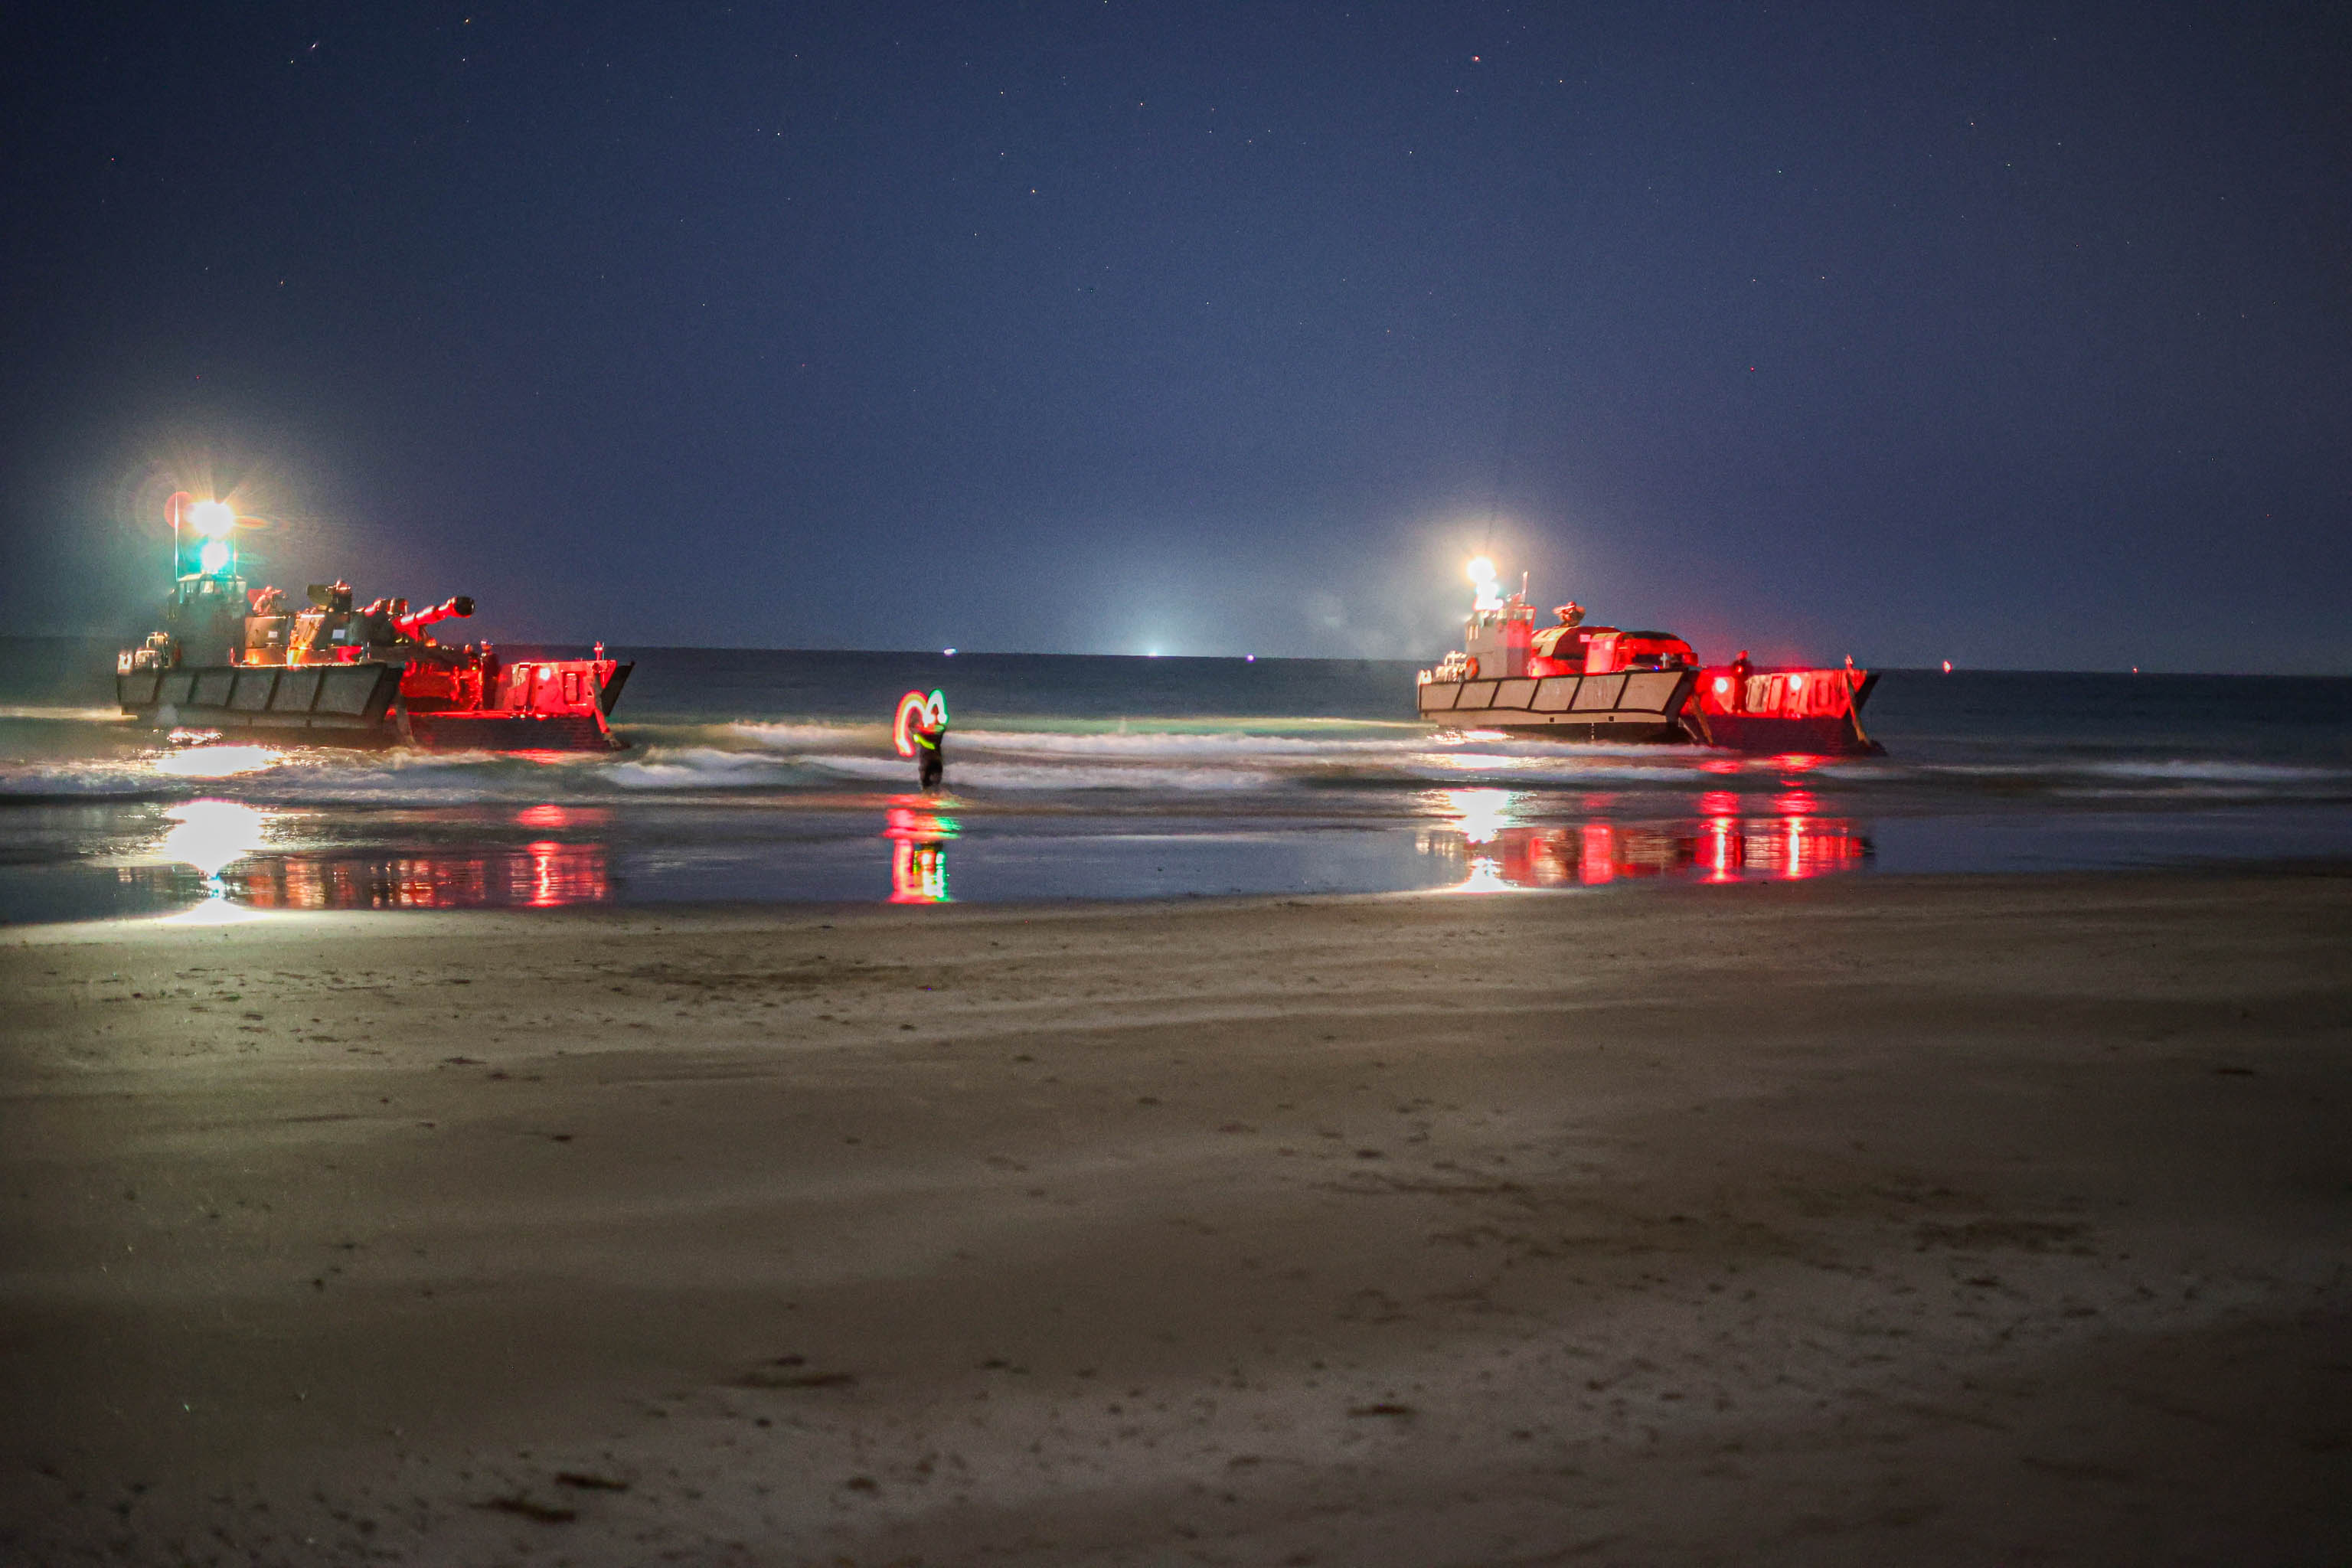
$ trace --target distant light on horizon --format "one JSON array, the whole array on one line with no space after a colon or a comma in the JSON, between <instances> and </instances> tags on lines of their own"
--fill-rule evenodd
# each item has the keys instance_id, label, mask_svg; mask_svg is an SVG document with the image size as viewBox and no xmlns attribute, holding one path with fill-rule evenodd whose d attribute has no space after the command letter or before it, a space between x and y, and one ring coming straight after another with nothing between
<instances>
[{"instance_id":1,"label":"distant light on horizon","mask_svg":"<svg viewBox=\"0 0 2352 1568\"><path fill-rule=\"evenodd\" d=\"M316 81L255 6L159 38L135 7L83 6L36 45L9 141L43 236L0 265L14 384L43 388L0 428L0 618L13 634L137 636L180 578L279 584L299 611L311 580L482 605L462 636L508 646L862 648L957 618L1002 656L1113 654L1210 664L1238 638L1271 636L1291 661L1433 663L1474 614L1517 637L1546 632L1572 594L1602 623L1675 631L1719 661L1742 641L1780 669L1839 662L1903 679L1940 665L1921 645L1959 634L2002 668L2111 670L2128 637L2159 667L2342 675L2351 665L2343 443L2309 439L2311 386L2342 384L2342 313L2323 235L2346 190L2311 136L2341 110L2302 33L2220 11L2190 30L2110 6L2047 36L1993 26L1911 36L1820 10L1723 10L1700 27L1661 27L1640 7L1521 7L1496 73L1461 73L1464 14L1441 5L1309 14L1276 41L1234 22L1110 31L1078 48L1063 14L1010 6L871 58L872 28L811 26L794 7L632 7L596 25L630 92L581 92L579 52L551 31L499 56L500 89L467 100L466 135L394 136ZM1587 181L1572 201L1530 200L1496 151L1581 146L1672 147L1673 211L1640 179ZM440 102L451 58L387 35L366 44L370 88L391 105ZM2020 243L2002 181L2030 183L2032 239L2066 260L1982 303ZM813 82L840 88L846 140L813 140L783 110ZM299 192L299 222L191 226L197 210ZM268 100L242 137L188 136L190 103ZM2082 86L2128 60L2138 118ZM586 218L551 263L546 226L514 218L550 208ZM1117 647L1154 618L1183 625L1183 647ZM690 168L691 200L652 198L644 171ZM779 179L813 248L778 246ZM663 701L657 654L618 713ZM1298 143L1384 148L1334 171ZM1895 515L1885 476L1930 474ZM2001 82L1997 130L1969 83ZM1580 89L1568 61L1612 62Z\"/></svg>"}]
</instances>

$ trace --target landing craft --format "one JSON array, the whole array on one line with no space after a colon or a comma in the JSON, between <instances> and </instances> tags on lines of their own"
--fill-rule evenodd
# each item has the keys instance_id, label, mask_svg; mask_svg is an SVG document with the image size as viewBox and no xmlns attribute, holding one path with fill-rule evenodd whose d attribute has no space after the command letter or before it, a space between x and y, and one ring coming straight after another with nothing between
<instances>
[{"instance_id":1,"label":"landing craft","mask_svg":"<svg viewBox=\"0 0 2352 1568\"><path fill-rule=\"evenodd\" d=\"M1701 667L1689 643L1668 632L1586 625L1582 606L1572 603L1557 607L1557 624L1538 629L1524 589L1504 599L1490 563L1482 558L1470 564L1477 593L1465 624L1465 646L1417 677L1417 711L1426 721L1454 729L1500 730L1527 738L1699 745L1761 753L1861 754L1884 752L1863 730L1859 715L1876 682L1875 673L1853 668L1759 668L1742 654L1728 666Z\"/></svg>"},{"instance_id":2,"label":"landing craft","mask_svg":"<svg viewBox=\"0 0 2352 1568\"><path fill-rule=\"evenodd\" d=\"M624 746L606 722L633 666L606 658L600 643L591 659L505 661L489 644L445 647L425 632L444 620L471 616L475 603L465 595L414 613L404 600L379 600L357 609L348 583L310 585L308 607L290 614L283 593L273 586L249 590L238 569L235 533L239 521L224 502L194 500L183 491L167 503L174 537L175 583L160 629L141 647L117 655L117 697L124 713L159 726L307 744L375 746L407 742L436 750L612 751Z\"/></svg>"}]
</instances>

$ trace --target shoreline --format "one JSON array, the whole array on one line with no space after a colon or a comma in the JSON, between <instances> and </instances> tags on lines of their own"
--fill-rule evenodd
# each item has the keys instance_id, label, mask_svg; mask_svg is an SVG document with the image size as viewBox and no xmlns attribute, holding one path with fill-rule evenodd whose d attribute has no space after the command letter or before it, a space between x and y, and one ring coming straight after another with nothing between
<instances>
[{"instance_id":1,"label":"shoreline","mask_svg":"<svg viewBox=\"0 0 2352 1568\"><path fill-rule=\"evenodd\" d=\"M1722 1561L2318 1560L2352 1551L2350 1393L2352 1163L2340 1126L2352 1095L2352 874L2327 860L2272 867L1648 886L1626 900L1353 895L1067 905L626 906L512 912L300 914L207 926L149 918L1 930L1 1296L0 1545L40 1558L173 1561L174 1544L274 1560L504 1561L523 1549L577 1561L1256 1562Z\"/></svg>"},{"instance_id":2,"label":"shoreline","mask_svg":"<svg viewBox=\"0 0 2352 1568\"><path fill-rule=\"evenodd\" d=\"M253 906L235 900L200 900L177 909L51 920L0 921L0 945L43 945L96 936L128 941L152 930L219 931L269 926L288 935L299 928L385 928L384 935L407 923L453 921L529 931L561 921L667 931L695 925L728 930L825 917L910 921L969 919L983 912L1015 919L1242 911L1278 906L1376 905L1401 900L1486 901L1704 897L1737 889L1811 889L1852 885L1919 889L1984 885L2084 888L2150 879L2179 882L2352 878L2352 856L2322 853L2110 867L2064 867L2049 870L1984 869L1880 870L1871 868L1818 872L1797 878L1746 877L1713 883L1694 875L1615 877L1605 882L1541 886L1456 883L1360 891L1291 890L1241 893L1151 893L1123 897L952 898L935 902L897 901L878 896L829 900L582 900L542 907L507 902L432 908L286 908ZM230 911L217 920L203 913L215 907Z\"/></svg>"}]
</instances>

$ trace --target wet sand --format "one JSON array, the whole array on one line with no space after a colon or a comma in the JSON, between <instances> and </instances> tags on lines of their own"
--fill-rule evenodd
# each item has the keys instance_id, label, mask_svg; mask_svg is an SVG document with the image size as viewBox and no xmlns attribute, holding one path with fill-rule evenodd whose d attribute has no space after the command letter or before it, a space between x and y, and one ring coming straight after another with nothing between
<instances>
[{"instance_id":1,"label":"wet sand","mask_svg":"<svg viewBox=\"0 0 2352 1568\"><path fill-rule=\"evenodd\" d=\"M1426 898L1110 907L297 918L215 927L138 922L0 932L0 1560L690 1563L2336 1563L2352 1552L2352 880L2327 872L1832 881L1572 897Z\"/></svg>"}]
</instances>

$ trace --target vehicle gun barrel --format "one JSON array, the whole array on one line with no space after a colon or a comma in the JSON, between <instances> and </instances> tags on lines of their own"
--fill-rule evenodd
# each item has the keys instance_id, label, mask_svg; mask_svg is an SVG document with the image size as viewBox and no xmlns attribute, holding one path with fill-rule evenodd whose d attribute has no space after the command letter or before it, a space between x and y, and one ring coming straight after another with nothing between
<instances>
[{"instance_id":1,"label":"vehicle gun barrel","mask_svg":"<svg viewBox=\"0 0 2352 1568\"><path fill-rule=\"evenodd\" d=\"M448 618L471 616L476 605L470 595L459 595L441 604L394 618L394 625L403 637L416 638L424 628Z\"/></svg>"}]
</instances>

